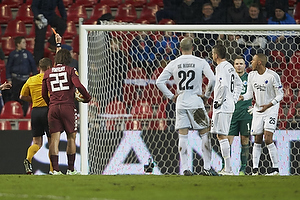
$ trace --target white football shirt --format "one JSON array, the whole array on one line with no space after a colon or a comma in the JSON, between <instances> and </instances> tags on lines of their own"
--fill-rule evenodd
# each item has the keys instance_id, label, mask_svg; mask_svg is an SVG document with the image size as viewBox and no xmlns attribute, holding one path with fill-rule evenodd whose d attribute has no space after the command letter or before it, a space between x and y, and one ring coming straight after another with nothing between
<instances>
[{"instance_id":1,"label":"white football shirt","mask_svg":"<svg viewBox=\"0 0 300 200\"><path fill-rule=\"evenodd\" d=\"M225 113L233 113L235 108L235 104L237 101L242 90L242 82L240 78L236 72L233 66L228 61L224 61L217 65L216 70L216 82L214 90L214 102L217 101L217 102L222 105L220 107L216 109L214 107L213 112L216 113L222 112Z\"/></svg>"},{"instance_id":2,"label":"white football shirt","mask_svg":"<svg viewBox=\"0 0 300 200\"><path fill-rule=\"evenodd\" d=\"M255 108L259 110L261 109L260 106L268 104L271 102L274 105L278 103L282 100L284 92L282 86L279 75L275 72L266 68L266 71L261 75L256 71L251 71L248 76L248 88L246 94L243 95L245 101L246 100L251 99L253 96L253 91L256 99L255 104Z\"/></svg>"},{"instance_id":3,"label":"white football shirt","mask_svg":"<svg viewBox=\"0 0 300 200\"><path fill-rule=\"evenodd\" d=\"M202 78L203 74L207 77L209 81L205 95L206 97L210 97L212 91L215 83L215 77L209 65L205 60L195 56L191 55L181 55L181 56L170 62L165 68L156 81L157 87L162 91L164 95L171 99L173 98L174 94L167 88L166 83L172 75L174 78L175 83L177 86L177 93L178 95L176 103L176 109L188 109L203 108L204 104L201 97L197 96L202 94Z\"/></svg>"}]
</instances>

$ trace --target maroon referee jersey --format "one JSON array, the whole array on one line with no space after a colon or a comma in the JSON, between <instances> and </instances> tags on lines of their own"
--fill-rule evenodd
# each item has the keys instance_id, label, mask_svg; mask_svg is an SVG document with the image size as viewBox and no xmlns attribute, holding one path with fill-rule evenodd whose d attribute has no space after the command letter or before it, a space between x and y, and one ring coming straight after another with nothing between
<instances>
[{"instance_id":1,"label":"maroon referee jersey","mask_svg":"<svg viewBox=\"0 0 300 200\"><path fill-rule=\"evenodd\" d=\"M74 105L75 91L75 86L79 91L83 95L85 100L84 103L90 102L91 97L84 86L81 83L79 79L78 73L76 69L72 67L59 64L47 70L44 75L42 87L42 96L47 104L51 107L51 105L65 104ZM48 92L51 94L49 99Z\"/></svg>"}]
</instances>

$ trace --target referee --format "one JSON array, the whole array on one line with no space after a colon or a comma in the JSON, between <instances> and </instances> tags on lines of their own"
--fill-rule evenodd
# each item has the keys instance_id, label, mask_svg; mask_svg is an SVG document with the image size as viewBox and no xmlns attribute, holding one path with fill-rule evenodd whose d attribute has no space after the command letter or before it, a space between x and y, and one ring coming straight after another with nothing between
<instances>
[{"instance_id":1,"label":"referee","mask_svg":"<svg viewBox=\"0 0 300 200\"><path fill-rule=\"evenodd\" d=\"M42 58L39 62L40 73L36 75L29 78L23 86L19 98L25 101L32 103L31 123L33 139L33 144L28 148L27 152L27 156L25 160L24 159L24 164L25 170L27 174L33 174L32 163L32 159L33 157L41 147L43 143L43 135L46 134L48 138L48 142L50 146L50 138L48 122L47 116L48 112L48 107L46 103L42 97L42 81L44 76L44 72L52 66L52 61L48 58ZM52 165L50 160L50 174L53 170Z\"/></svg>"}]
</instances>

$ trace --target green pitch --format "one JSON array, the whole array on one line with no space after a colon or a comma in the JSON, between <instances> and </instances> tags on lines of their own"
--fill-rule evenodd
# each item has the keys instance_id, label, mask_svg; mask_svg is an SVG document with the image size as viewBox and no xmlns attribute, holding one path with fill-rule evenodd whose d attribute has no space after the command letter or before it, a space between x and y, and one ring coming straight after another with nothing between
<instances>
[{"instance_id":1,"label":"green pitch","mask_svg":"<svg viewBox=\"0 0 300 200\"><path fill-rule=\"evenodd\" d=\"M300 176L278 176L274 177L256 176L232 176L214 177L194 176L190 177L171 175L125 175L107 176L103 175L73 176L58 176L42 175L38 176L28 175L0 175L0 199L5 199L9 200L16 199L28 199L33 200L38 199L65 200L63 199L78 200L173 200L220 200L232 199L247 200L259 199L282 200L286 199L291 200L300 198Z\"/></svg>"}]
</instances>

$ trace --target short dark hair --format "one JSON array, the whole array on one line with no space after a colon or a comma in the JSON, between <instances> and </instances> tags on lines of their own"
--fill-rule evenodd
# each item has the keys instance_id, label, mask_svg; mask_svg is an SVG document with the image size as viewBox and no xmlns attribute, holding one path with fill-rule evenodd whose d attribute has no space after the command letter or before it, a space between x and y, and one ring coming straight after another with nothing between
<instances>
[{"instance_id":1,"label":"short dark hair","mask_svg":"<svg viewBox=\"0 0 300 200\"><path fill-rule=\"evenodd\" d=\"M52 66L52 62L51 59L47 58L42 58L39 62L39 68L44 71L46 71L49 66L51 67Z\"/></svg>"},{"instance_id":2,"label":"short dark hair","mask_svg":"<svg viewBox=\"0 0 300 200\"><path fill-rule=\"evenodd\" d=\"M245 60L245 58L243 56L239 55L238 55L233 59L235 60L237 59L241 59Z\"/></svg>"},{"instance_id":3,"label":"short dark hair","mask_svg":"<svg viewBox=\"0 0 300 200\"><path fill-rule=\"evenodd\" d=\"M69 50L65 49L63 49L59 50L56 54L55 59L55 64L59 64L68 65L71 63L72 59L71 55Z\"/></svg>"},{"instance_id":4,"label":"short dark hair","mask_svg":"<svg viewBox=\"0 0 300 200\"><path fill-rule=\"evenodd\" d=\"M25 40L25 37L23 36L17 36L14 40L16 48L18 43L19 45L24 38Z\"/></svg>"},{"instance_id":5,"label":"short dark hair","mask_svg":"<svg viewBox=\"0 0 300 200\"><path fill-rule=\"evenodd\" d=\"M220 59L224 59L226 55L226 49L224 45L219 44L213 47L213 48L215 52L218 56Z\"/></svg>"}]
</instances>

